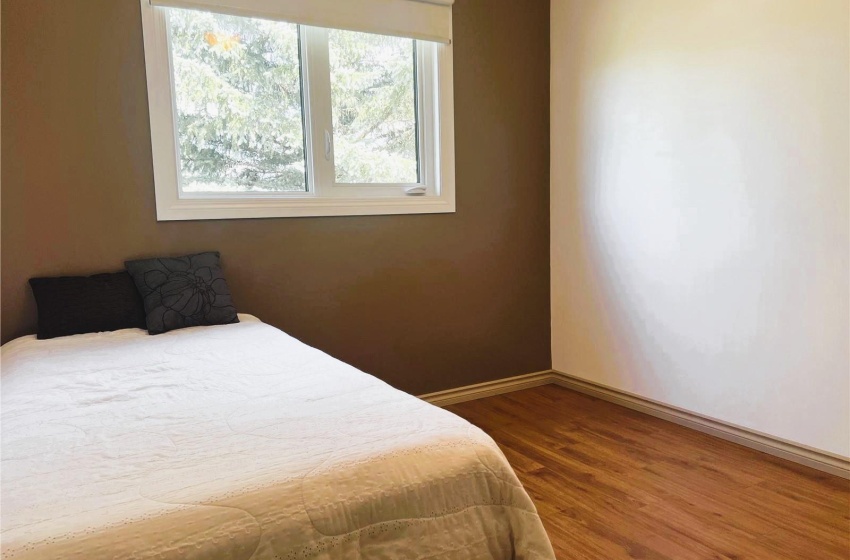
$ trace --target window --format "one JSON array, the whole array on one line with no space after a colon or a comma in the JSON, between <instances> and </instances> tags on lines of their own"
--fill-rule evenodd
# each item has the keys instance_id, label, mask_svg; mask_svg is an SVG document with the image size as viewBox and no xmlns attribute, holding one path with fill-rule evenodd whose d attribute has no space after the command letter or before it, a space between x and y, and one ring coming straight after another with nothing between
<instances>
[{"instance_id":1,"label":"window","mask_svg":"<svg viewBox=\"0 0 850 560\"><path fill-rule=\"evenodd\" d=\"M451 75L451 45L417 38L417 33L378 33L355 24L351 30L298 24L300 17L267 17L268 13L243 9L264 0L233 0L239 9L228 9L226 0L207 5L203 0L182 0L192 5L155 6L148 0L142 2L157 211L158 220L454 212L454 170ZM276 0L281 6L298 0ZM412 0L390 0L413 5Z\"/></svg>"}]
</instances>

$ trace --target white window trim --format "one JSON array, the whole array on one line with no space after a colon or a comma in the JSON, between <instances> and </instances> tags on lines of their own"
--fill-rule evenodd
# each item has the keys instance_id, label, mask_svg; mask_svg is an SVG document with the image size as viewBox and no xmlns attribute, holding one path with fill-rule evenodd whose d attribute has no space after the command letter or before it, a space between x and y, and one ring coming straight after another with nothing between
<instances>
[{"instance_id":1,"label":"white window trim","mask_svg":"<svg viewBox=\"0 0 850 560\"><path fill-rule=\"evenodd\" d=\"M420 182L416 185L365 185L335 184L333 161L324 159L324 130L332 130L328 101L322 104L323 111L317 111L316 96L329 94L329 83L323 87L314 80L305 89L305 144L312 147L307 153L308 193L181 193L176 125L168 31L164 9L150 5L150 0L140 0L144 40L157 216L158 221L182 220L290 217L399 214L450 213L455 211L453 79L452 45L417 41L418 65L421 73L428 72L432 77L432 87L426 87L425 80L418 80L421 163ZM315 64L327 64L327 52L315 52L318 43L310 37L327 31L302 26L302 47L305 51L305 78ZM426 195L403 195L404 189L411 186L425 186ZM437 119L425 118L426 111L436 113Z\"/></svg>"}]
</instances>

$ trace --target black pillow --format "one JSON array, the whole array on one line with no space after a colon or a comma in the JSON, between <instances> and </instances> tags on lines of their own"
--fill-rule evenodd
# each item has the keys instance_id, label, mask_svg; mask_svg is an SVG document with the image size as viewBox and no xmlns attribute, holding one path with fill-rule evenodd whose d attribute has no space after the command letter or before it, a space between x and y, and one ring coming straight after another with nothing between
<instances>
[{"instance_id":1,"label":"black pillow","mask_svg":"<svg viewBox=\"0 0 850 560\"><path fill-rule=\"evenodd\" d=\"M84 277L33 278L29 280L38 307L38 339L47 339L56 337L129 328L146 328L145 315L142 300L129 274L124 271L117 273L107 273Z\"/></svg>"},{"instance_id":2,"label":"black pillow","mask_svg":"<svg viewBox=\"0 0 850 560\"><path fill-rule=\"evenodd\" d=\"M158 334L177 329L195 326L237 323L238 319L229 289L219 264L220 256L218 252L207 252L176 258L159 258L129 261L125 265L143 299L147 327L149 334Z\"/></svg>"}]
</instances>

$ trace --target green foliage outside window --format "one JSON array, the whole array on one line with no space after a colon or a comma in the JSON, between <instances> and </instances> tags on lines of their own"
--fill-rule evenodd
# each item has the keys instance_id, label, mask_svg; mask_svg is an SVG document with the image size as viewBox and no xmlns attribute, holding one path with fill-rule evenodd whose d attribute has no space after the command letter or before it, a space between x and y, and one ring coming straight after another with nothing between
<instances>
[{"instance_id":1,"label":"green foliage outside window","mask_svg":"<svg viewBox=\"0 0 850 560\"><path fill-rule=\"evenodd\" d=\"M185 191L306 191L305 160L298 27L294 24L176 9L170 11L172 60L174 71L182 184ZM331 31L329 37L336 174L337 182L417 182L413 41L351 32Z\"/></svg>"}]
</instances>

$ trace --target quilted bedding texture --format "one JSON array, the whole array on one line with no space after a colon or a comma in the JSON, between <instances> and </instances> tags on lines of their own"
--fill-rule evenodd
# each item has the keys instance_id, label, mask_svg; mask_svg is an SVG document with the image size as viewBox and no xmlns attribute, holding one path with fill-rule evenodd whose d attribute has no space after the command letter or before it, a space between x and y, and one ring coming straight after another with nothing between
<instances>
[{"instance_id":1,"label":"quilted bedding texture","mask_svg":"<svg viewBox=\"0 0 850 560\"><path fill-rule=\"evenodd\" d=\"M153 337L135 329L38 341L26 336L2 347L2 557L12 559L296 559L367 558L408 559L552 559L553 551L534 507L500 450L486 434L459 417L428 404L323 353L248 315L239 324L185 329Z\"/></svg>"}]
</instances>

